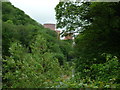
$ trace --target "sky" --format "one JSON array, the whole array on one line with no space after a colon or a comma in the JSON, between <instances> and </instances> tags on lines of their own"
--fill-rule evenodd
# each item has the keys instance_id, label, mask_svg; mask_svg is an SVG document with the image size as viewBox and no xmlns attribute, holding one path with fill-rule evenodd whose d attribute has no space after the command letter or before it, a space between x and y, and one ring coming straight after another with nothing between
<instances>
[{"instance_id":1,"label":"sky","mask_svg":"<svg viewBox=\"0 0 120 90\"><path fill-rule=\"evenodd\" d=\"M25 13L38 22L42 24L47 23L52 23L56 24L55 13L55 9L54 11L55 6L59 3L59 0L9 0L14 6L24 11Z\"/></svg>"}]
</instances>

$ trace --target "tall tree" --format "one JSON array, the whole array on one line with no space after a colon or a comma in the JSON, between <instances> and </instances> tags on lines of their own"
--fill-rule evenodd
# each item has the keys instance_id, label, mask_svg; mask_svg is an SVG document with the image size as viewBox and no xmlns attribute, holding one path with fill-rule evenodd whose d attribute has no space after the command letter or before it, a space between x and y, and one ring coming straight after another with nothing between
<instances>
[{"instance_id":1,"label":"tall tree","mask_svg":"<svg viewBox=\"0 0 120 90\"><path fill-rule=\"evenodd\" d=\"M80 69L79 67L82 66L81 70L84 68L90 68L90 64L91 65L94 63L104 63L105 61L106 60L102 57L101 56L102 53L110 53L119 57L120 55L120 16L118 8L120 8L120 2L113 2L115 3L107 2L109 3L101 2L98 3L94 2L75 3L69 2L60 2L56 7L55 9L56 11L57 27L60 28L64 28L66 29L65 32L69 32L78 31L79 33L75 40L76 44L75 45L76 50L76 54L78 58L77 63L77 68Z\"/></svg>"}]
</instances>

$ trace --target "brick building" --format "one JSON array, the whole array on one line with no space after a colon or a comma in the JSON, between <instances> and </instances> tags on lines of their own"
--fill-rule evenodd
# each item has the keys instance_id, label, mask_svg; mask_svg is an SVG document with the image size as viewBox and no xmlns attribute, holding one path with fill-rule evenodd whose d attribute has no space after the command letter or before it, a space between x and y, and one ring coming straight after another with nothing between
<instances>
[{"instance_id":1,"label":"brick building","mask_svg":"<svg viewBox=\"0 0 120 90\"><path fill-rule=\"evenodd\" d=\"M56 30L56 25L55 24L47 23L43 25L45 28L48 28L57 32L58 36L59 40L60 38L60 30ZM70 33L66 35L64 39L64 40L68 40L73 39L72 37L73 33Z\"/></svg>"},{"instance_id":2,"label":"brick building","mask_svg":"<svg viewBox=\"0 0 120 90\"><path fill-rule=\"evenodd\" d=\"M48 28L52 30L57 32L58 36L58 39L60 39L60 31L58 30L56 30L56 28L55 24L51 24L50 23L42 25L46 28Z\"/></svg>"},{"instance_id":3,"label":"brick building","mask_svg":"<svg viewBox=\"0 0 120 90\"><path fill-rule=\"evenodd\" d=\"M48 28L52 30L55 30L55 24L44 24L43 26L46 28Z\"/></svg>"}]
</instances>

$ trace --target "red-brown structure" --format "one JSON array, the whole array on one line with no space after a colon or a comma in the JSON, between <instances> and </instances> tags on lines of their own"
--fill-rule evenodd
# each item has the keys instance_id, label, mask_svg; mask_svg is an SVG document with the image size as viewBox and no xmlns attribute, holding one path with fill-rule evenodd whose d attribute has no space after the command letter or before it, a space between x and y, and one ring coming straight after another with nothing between
<instances>
[{"instance_id":1,"label":"red-brown structure","mask_svg":"<svg viewBox=\"0 0 120 90\"><path fill-rule=\"evenodd\" d=\"M48 28L57 32L58 36L58 39L60 39L60 31L55 29L57 28L55 27L56 25L55 24L47 23L43 25L45 28ZM72 35L74 34L72 33L70 33L66 35L64 39L65 40L69 40L73 39Z\"/></svg>"},{"instance_id":2,"label":"red-brown structure","mask_svg":"<svg viewBox=\"0 0 120 90\"><path fill-rule=\"evenodd\" d=\"M46 28L48 28L52 30L55 30L55 24L44 24L43 26Z\"/></svg>"},{"instance_id":3,"label":"red-brown structure","mask_svg":"<svg viewBox=\"0 0 120 90\"><path fill-rule=\"evenodd\" d=\"M58 36L58 39L60 39L60 32L61 31L57 30L56 31L55 24L44 24L43 26L46 28L48 28L57 32Z\"/></svg>"}]
</instances>

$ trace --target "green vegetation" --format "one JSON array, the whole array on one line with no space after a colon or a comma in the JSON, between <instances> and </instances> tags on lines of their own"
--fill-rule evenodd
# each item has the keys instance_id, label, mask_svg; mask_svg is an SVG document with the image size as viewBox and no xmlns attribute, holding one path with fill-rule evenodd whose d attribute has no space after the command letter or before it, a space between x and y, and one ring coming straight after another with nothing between
<instances>
[{"instance_id":1,"label":"green vegetation","mask_svg":"<svg viewBox=\"0 0 120 90\"><path fill-rule=\"evenodd\" d=\"M107 2L109 3L101 2L86 2L82 3L64 2L60 2L56 7L55 9L56 11L57 27L60 28L65 28L65 31L64 29L63 34L66 33L77 32L78 34L75 38L75 43L74 48L75 52L75 57L74 61L76 65L75 66L76 73L80 73L79 77L80 79L78 80L83 80L80 78L83 78L87 80L88 82L88 78L95 81L95 83L98 82L104 82L102 86L99 87L104 87L104 85L109 83L110 84L116 87L120 87L120 40L120 14L119 14L120 2ZM90 81L90 82L94 83L91 81Z\"/></svg>"},{"instance_id":2,"label":"green vegetation","mask_svg":"<svg viewBox=\"0 0 120 90\"><path fill-rule=\"evenodd\" d=\"M57 26L59 28L66 28L63 34L67 33L76 32L80 33L74 38L75 44L73 44L72 40L59 40L56 32L52 30L44 28L41 24L32 19L22 11L12 5L8 2L3 2L2 13L2 38L3 68L3 88L120 88L120 46L120 17L119 10L120 4L119 2L113 3L78 3L64 2L66 3L61 2L55 7L56 12Z\"/></svg>"},{"instance_id":3,"label":"green vegetation","mask_svg":"<svg viewBox=\"0 0 120 90\"><path fill-rule=\"evenodd\" d=\"M69 54L72 50L71 44L70 43L66 41L62 41L57 38L57 34L56 32L49 29L44 28L42 25L33 20L22 11L15 7L10 4L12 3L3 2L3 18L2 23L3 27L2 36L3 38L2 43L3 51L2 49L3 57L3 87L6 88L27 88L52 87L53 82L64 75L71 75L71 72L69 72L72 68L73 67L68 64L67 65L67 61L71 61L71 58L69 58Z\"/></svg>"}]
</instances>

